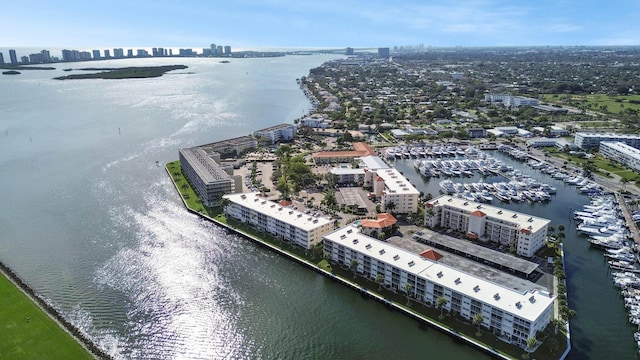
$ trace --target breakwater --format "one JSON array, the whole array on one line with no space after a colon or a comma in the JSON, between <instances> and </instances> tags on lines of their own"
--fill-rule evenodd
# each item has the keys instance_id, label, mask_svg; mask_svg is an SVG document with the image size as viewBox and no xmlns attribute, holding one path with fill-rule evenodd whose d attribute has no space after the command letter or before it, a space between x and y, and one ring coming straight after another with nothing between
<instances>
[{"instance_id":1,"label":"breakwater","mask_svg":"<svg viewBox=\"0 0 640 360\"><path fill-rule=\"evenodd\" d=\"M0 273L8 279L28 297L34 303L56 322L97 359L111 359L113 358L100 348L85 334L69 321L51 304L45 299L39 295L12 270L2 262L0 260Z\"/></svg>"}]
</instances>

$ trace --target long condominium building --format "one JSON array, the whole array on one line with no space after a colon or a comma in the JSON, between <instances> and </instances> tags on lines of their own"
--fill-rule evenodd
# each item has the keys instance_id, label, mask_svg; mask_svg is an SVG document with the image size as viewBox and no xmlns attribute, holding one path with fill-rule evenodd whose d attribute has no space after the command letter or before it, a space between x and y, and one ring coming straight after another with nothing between
<instances>
[{"instance_id":1,"label":"long condominium building","mask_svg":"<svg viewBox=\"0 0 640 360\"><path fill-rule=\"evenodd\" d=\"M516 289L489 281L473 274L461 271L440 261L443 256L432 249L416 254L362 234L356 226L347 226L324 236L324 249L332 261L349 266L357 265L357 272L375 281L379 274L383 276L383 284L388 288L408 292L408 296L435 307L441 297L447 300L443 308L470 321L477 314L482 314L482 325L501 338L524 348L527 338L535 336L537 331L542 331L552 319L554 298L551 294L532 283L529 289Z\"/></svg>"},{"instance_id":2,"label":"long condominium building","mask_svg":"<svg viewBox=\"0 0 640 360\"><path fill-rule=\"evenodd\" d=\"M246 135L248 136L243 136L224 140L199 146L207 150L216 152L223 153L235 152L236 154L240 154L246 150L253 149L257 148L257 140L252 136Z\"/></svg>"},{"instance_id":3,"label":"long condominium building","mask_svg":"<svg viewBox=\"0 0 640 360\"><path fill-rule=\"evenodd\" d=\"M418 208L418 202L420 193L399 171L394 168L387 168L367 172L365 175L365 183L369 183L369 177L373 188L373 193L380 198L382 209L384 211L403 214L417 212Z\"/></svg>"},{"instance_id":4,"label":"long condominium building","mask_svg":"<svg viewBox=\"0 0 640 360\"><path fill-rule=\"evenodd\" d=\"M431 227L441 227L465 232L467 237L484 241L493 241L507 246L515 245L517 254L526 257L531 257L543 246L546 237L549 220L475 202L447 195L426 202L425 224Z\"/></svg>"},{"instance_id":5,"label":"long condominium building","mask_svg":"<svg viewBox=\"0 0 640 360\"><path fill-rule=\"evenodd\" d=\"M309 249L321 243L323 235L334 229L334 221L323 217L310 215L279 204L261 197L259 193L227 194L223 197L231 202L223 209L227 215L250 225L256 229L270 234L304 248Z\"/></svg>"},{"instance_id":6,"label":"long condominium building","mask_svg":"<svg viewBox=\"0 0 640 360\"><path fill-rule=\"evenodd\" d=\"M635 171L640 171L640 150L621 142L610 142L604 141L600 143L599 152L604 157L618 162L626 166Z\"/></svg>"},{"instance_id":7,"label":"long condominium building","mask_svg":"<svg viewBox=\"0 0 640 360\"><path fill-rule=\"evenodd\" d=\"M501 103L507 107L533 106L538 105L538 100L533 98L529 98L520 96L515 96L508 94L485 94L485 102L494 103Z\"/></svg>"},{"instance_id":8,"label":"long condominium building","mask_svg":"<svg viewBox=\"0 0 640 360\"><path fill-rule=\"evenodd\" d=\"M234 192L241 189L241 178L233 176L233 169L229 166L221 166L220 153L209 151L201 147L190 148L180 149L179 154L180 165L185 176L200 198L206 206L214 206L218 205L222 195Z\"/></svg>"},{"instance_id":9,"label":"long condominium building","mask_svg":"<svg viewBox=\"0 0 640 360\"><path fill-rule=\"evenodd\" d=\"M576 146L582 149L598 149L601 142L605 141L610 142L621 142L635 148L640 148L640 135L636 134L625 134L603 133L596 133L576 132L574 141Z\"/></svg>"},{"instance_id":10,"label":"long condominium building","mask_svg":"<svg viewBox=\"0 0 640 360\"><path fill-rule=\"evenodd\" d=\"M295 137L296 133L296 125L292 124L281 124L256 131L253 134L254 136L263 138L267 140L272 144L279 143L277 142L291 140Z\"/></svg>"}]
</instances>

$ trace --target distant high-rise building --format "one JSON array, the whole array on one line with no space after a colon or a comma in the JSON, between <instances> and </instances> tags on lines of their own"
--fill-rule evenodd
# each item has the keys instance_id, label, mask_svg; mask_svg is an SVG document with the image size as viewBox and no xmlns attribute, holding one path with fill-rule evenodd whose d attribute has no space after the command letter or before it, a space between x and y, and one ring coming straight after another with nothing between
<instances>
[{"instance_id":1,"label":"distant high-rise building","mask_svg":"<svg viewBox=\"0 0 640 360\"><path fill-rule=\"evenodd\" d=\"M224 46L224 51L225 55L230 55L231 53L231 46L230 46L226 45L228 46Z\"/></svg>"},{"instance_id":2,"label":"distant high-rise building","mask_svg":"<svg viewBox=\"0 0 640 360\"><path fill-rule=\"evenodd\" d=\"M158 52L158 48L154 47L153 49L152 47L152 56L155 57L159 56Z\"/></svg>"},{"instance_id":3,"label":"distant high-rise building","mask_svg":"<svg viewBox=\"0 0 640 360\"><path fill-rule=\"evenodd\" d=\"M216 54L219 55L223 54L223 46L219 45L216 48Z\"/></svg>"},{"instance_id":4,"label":"distant high-rise building","mask_svg":"<svg viewBox=\"0 0 640 360\"><path fill-rule=\"evenodd\" d=\"M5 64L3 55L0 51L0 65L4 65Z\"/></svg>"},{"instance_id":5,"label":"distant high-rise building","mask_svg":"<svg viewBox=\"0 0 640 360\"><path fill-rule=\"evenodd\" d=\"M158 54L158 56L165 56L165 49L161 47L160 46L157 50Z\"/></svg>"},{"instance_id":6,"label":"distant high-rise building","mask_svg":"<svg viewBox=\"0 0 640 360\"><path fill-rule=\"evenodd\" d=\"M30 62L29 57L27 56L22 56L21 59L21 63L24 64L29 64Z\"/></svg>"},{"instance_id":7,"label":"distant high-rise building","mask_svg":"<svg viewBox=\"0 0 640 360\"><path fill-rule=\"evenodd\" d=\"M11 64L16 65L18 62L17 58L16 51L12 49L10 49L9 52Z\"/></svg>"},{"instance_id":8,"label":"distant high-rise building","mask_svg":"<svg viewBox=\"0 0 640 360\"><path fill-rule=\"evenodd\" d=\"M210 48L203 48L202 51L202 55L206 57L210 56L212 55L211 50Z\"/></svg>"},{"instance_id":9,"label":"distant high-rise building","mask_svg":"<svg viewBox=\"0 0 640 360\"><path fill-rule=\"evenodd\" d=\"M128 49L127 52L127 57L133 57L133 51L132 49Z\"/></svg>"},{"instance_id":10,"label":"distant high-rise building","mask_svg":"<svg viewBox=\"0 0 640 360\"><path fill-rule=\"evenodd\" d=\"M354 55L354 49L350 47L347 47L345 51L345 54L348 55Z\"/></svg>"},{"instance_id":11,"label":"distant high-rise building","mask_svg":"<svg viewBox=\"0 0 640 360\"><path fill-rule=\"evenodd\" d=\"M210 49L211 55L215 56L217 53L217 49L216 44L213 43L210 45Z\"/></svg>"},{"instance_id":12,"label":"distant high-rise building","mask_svg":"<svg viewBox=\"0 0 640 360\"><path fill-rule=\"evenodd\" d=\"M137 49L136 54L137 57L148 57L149 55L148 51L145 49Z\"/></svg>"},{"instance_id":13,"label":"distant high-rise building","mask_svg":"<svg viewBox=\"0 0 640 360\"><path fill-rule=\"evenodd\" d=\"M192 49L188 48L190 49L179 49L179 55L182 56L194 56L195 54Z\"/></svg>"},{"instance_id":14,"label":"distant high-rise building","mask_svg":"<svg viewBox=\"0 0 640 360\"><path fill-rule=\"evenodd\" d=\"M107 59L111 58L110 51L111 50L105 49L104 52L104 58Z\"/></svg>"},{"instance_id":15,"label":"distant high-rise building","mask_svg":"<svg viewBox=\"0 0 640 360\"><path fill-rule=\"evenodd\" d=\"M121 48L113 48L114 58L123 58L124 56L124 50Z\"/></svg>"},{"instance_id":16,"label":"distant high-rise building","mask_svg":"<svg viewBox=\"0 0 640 360\"><path fill-rule=\"evenodd\" d=\"M169 49L169 56L173 56L173 50L171 49Z\"/></svg>"},{"instance_id":17,"label":"distant high-rise building","mask_svg":"<svg viewBox=\"0 0 640 360\"><path fill-rule=\"evenodd\" d=\"M101 58L100 50L94 50L93 49L92 54L93 59L97 59L96 60Z\"/></svg>"},{"instance_id":18,"label":"distant high-rise building","mask_svg":"<svg viewBox=\"0 0 640 360\"><path fill-rule=\"evenodd\" d=\"M389 48L378 48L378 57L381 58L389 58L390 56L390 52Z\"/></svg>"},{"instance_id":19,"label":"distant high-rise building","mask_svg":"<svg viewBox=\"0 0 640 360\"><path fill-rule=\"evenodd\" d=\"M91 60L91 53L87 51L81 51L83 52L79 52L79 60L82 61L86 61Z\"/></svg>"},{"instance_id":20,"label":"distant high-rise building","mask_svg":"<svg viewBox=\"0 0 640 360\"><path fill-rule=\"evenodd\" d=\"M42 62L51 62L51 59L50 52L47 50L42 49L40 53L42 57Z\"/></svg>"}]
</instances>

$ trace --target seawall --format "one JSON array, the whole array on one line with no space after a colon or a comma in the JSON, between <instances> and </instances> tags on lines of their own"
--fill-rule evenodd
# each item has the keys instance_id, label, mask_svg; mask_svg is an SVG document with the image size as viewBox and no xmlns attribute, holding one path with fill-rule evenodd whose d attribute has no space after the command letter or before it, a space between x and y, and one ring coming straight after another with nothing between
<instances>
[{"instance_id":1,"label":"seawall","mask_svg":"<svg viewBox=\"0 0 640 360\"><path fill-rule=\"evenodd\" d=\"M8 279L19 289L34 303L48 315L62 328L86 349L94 358L101 359L111 359L113 358L101 349L85 334L78 328L70 322L55 308L52 305L39 295L14 272L0 260L0 273Z\"/></svg>"}]
</instances>

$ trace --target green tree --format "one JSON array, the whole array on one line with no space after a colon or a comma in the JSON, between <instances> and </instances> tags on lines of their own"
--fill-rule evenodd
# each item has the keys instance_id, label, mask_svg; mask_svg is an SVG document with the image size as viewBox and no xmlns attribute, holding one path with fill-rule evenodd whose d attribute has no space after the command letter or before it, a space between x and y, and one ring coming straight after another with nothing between
<instances>
[{"instance_id":1,"label":"green tree","mask_svg":"<svg viewBox=\"0 0 640 360\"><path fill-rule=\"evenodd\" d=\"M563 319L559 318L555 318L550 322L553 324L554 328L554 334L557 334L560 327L565 325L566 323Z\"/></svg>"},{"instance_id":2,"label":"green tree","mask_svg":"<svg viewBox=\"0 0 640 360\"><path fill-rule=\"evenodd\" d=\"M410 297L412 288L412 284L409 283L405 283L403 287L407 298L407 306L411 305L410 304Z\"/></svg>"},{"instance_id":3,"label":"green tree","mask_svg":"<svg viewBox=\"0 0 640 360\"><path fill-rule=\"evenodd\" d=\"M439 318L442 319L444 318L444 313L443 315L444 307L448 302L448 300L443 296L439 296L436 301L437 307L441 310Z\"/></svg>"},{"instance_id":4,"label":"green tree","mask_svg":"<svg viewBox=\"0 0 640 360\"><path fill-rule=\"evenodd\" d=\"M395 211L396 205L393 201L390 201L385 204L385 210L391 212L392 214L394 209Z\"/></svg>"},{"instance_id":5,"label":"green tree","mask_svg":"<svg viewBox=\"0 0 640 360\"><path fill-rule=\"evenodd\" d=\"M354 273L354 279L356 279L357 275L357 269L359 262L355 259L354 258L351 262L351 267Z\"/></svg>"},{"instance_id":6,"label":"green tree","mask_svg":"<svg viewBox=\"0 0 640 360\"><path fill-rule=\"evenodd\" d=\"M477 325L477 329L476 336L481 336L481 332L480 327L483 322L483 318L482 314L478 313L477 313L473 316L472 320L474 325Z\"/></svg>"},{"instance_id":7,"label":"green tree","mask_svg":"<svg viewBox=\"0 0 640 360\"><path fill-rule=\"evenodd\" d=\"M537 340L535 337L528 337L526 341L526 350L528 354L528 357L530 357L530 354L534 352L538 341Z\"/></svg>"},{"instance_id":8,"label":"green tree","mask_svg":"<svg viewBox=\"0 0 640 360\"><path fill-rule=\"evenodd\" d=\"M379 274L375 276L375 281L378 285L378 291L380 291L382 287L382 283L383 283L385 278L384 275L380 274Z\"/></svg>"}]
</instances>

